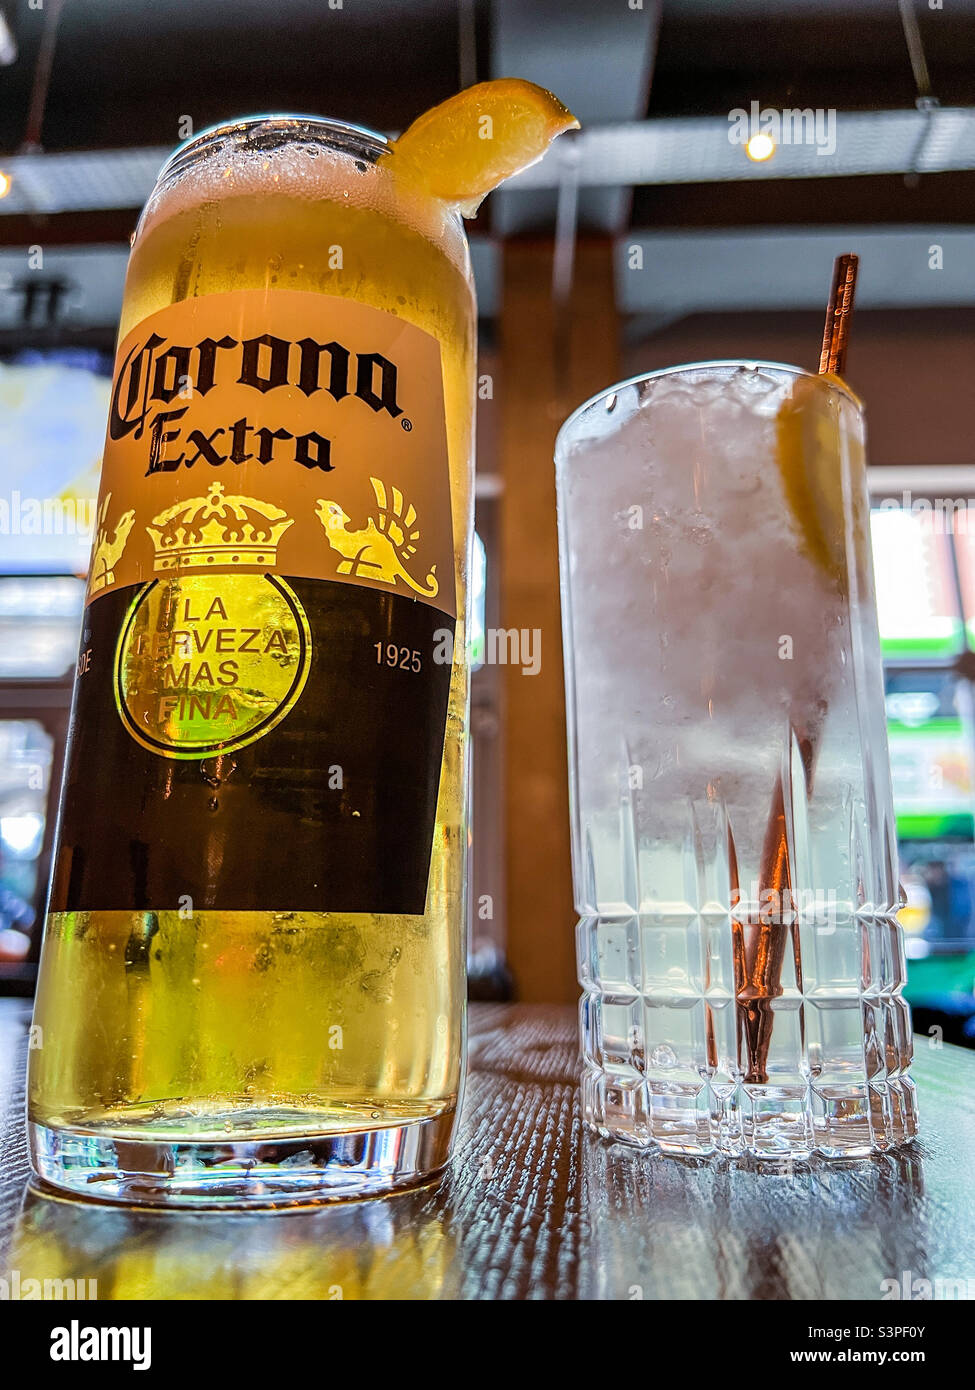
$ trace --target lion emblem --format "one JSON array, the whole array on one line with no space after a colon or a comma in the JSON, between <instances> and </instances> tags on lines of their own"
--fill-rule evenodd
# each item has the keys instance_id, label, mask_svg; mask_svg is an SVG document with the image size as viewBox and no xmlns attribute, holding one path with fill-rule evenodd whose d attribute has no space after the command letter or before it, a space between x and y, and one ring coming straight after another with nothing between
<instances>
[{"instance_id":1,"label":"lion emblem","mask_svg":"<svg viewBox=\"0 0 975 1390\"><path fill-rule=\"evenodd\" d=\"M370 481L376 500L376 514L369 516L365 527L349 530L350 518L338 502L318 498L316 513L324 529L329 544L341 557L337 570L338 574L364 577L393 586L401 581L417 594L426 598L434 598L439 590L435 564L430 568L425 587L413 578L407 567L414 554L420 535L415 507L404 504L403 494L396 487L391 488L392 502L390 506L385 484L371 476Z\"/></svg>"}]
</instances>

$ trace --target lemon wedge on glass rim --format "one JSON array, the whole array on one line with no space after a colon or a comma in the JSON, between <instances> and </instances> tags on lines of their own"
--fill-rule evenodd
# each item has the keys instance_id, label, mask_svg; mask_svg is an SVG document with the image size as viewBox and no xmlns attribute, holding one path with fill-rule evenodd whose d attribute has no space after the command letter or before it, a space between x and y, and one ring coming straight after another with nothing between
<instances>
[{"instance_id":1,"label":"lemon wedge on glass rim","mask_svg":"<svg viewBox=\"0 0 975 1390\"><path fill-rule=\"evenodd\" d=\"M539 161L557 135L580 125L574 116L550 91L522 79L498 79L469 87L419 116L393 144L388 155L383 156L397 179L406 180L419 191L455 206L465 216L472 217L485 196L505 179Z\"/></svg>"},{"instance_id":2,"label":"lemon wedge on glass rim","mask_svg":"<svg viewBox=\"0 0 975 1390\"><path fill-rule=\"evenodd\" d=\"M799 377L780 408L776 421L777 446L776 458L788 508L798 530L802 550L833 583L843 588L846 576L846 502L843 492L843 462L840 449L840 422L835 399L827 388L831 387L853 396L843 379L830 373Z\"/></svg>"}]
</instances>

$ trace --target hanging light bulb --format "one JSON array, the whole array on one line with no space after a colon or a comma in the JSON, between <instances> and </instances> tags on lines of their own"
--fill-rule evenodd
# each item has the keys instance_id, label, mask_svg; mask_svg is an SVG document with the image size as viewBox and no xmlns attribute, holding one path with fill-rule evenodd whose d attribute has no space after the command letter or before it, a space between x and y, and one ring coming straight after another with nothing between
<instances>
[{"instance_id":1,"label":"hanging light bulb","mask_svg":"<svg viewBox=\"0 0 975 1390\"><path fill-rule=\"evenodd\" d=\"M764 162L771 158L776 149L776 145L771 135L763 131L759 131L748 140L745 146L745 151L748 157L754 162Z\"/></svg>"}]
</instances>

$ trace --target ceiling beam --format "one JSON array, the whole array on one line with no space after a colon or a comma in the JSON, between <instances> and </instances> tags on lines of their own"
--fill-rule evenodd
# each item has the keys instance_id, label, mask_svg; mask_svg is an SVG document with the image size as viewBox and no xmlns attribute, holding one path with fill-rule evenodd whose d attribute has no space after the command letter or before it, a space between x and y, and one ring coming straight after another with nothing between
<instances>
[{"instance_id":1,"label":"ceiling beam","mask_svg":"<svg viewBox=\"0 0 975 1390\"><path fill-rule=\"evenodd\" d=\"M975 107L835 114L835 149L815 141L816 128L793 121L791 130L813 131L806 143L782 143L765 163L749 161L741 144L728 139L731 127L727 117L679 118L589 126L571 139L557 140L543 160L509 181L502 196L502 211L494 227L502 233L521 230L537 203L525 202L525 213L510 211L519 206L510 196L559 189L570 159L579 188L619 191L641 185L827 178L975 170ZM1 164L11 180L9 193L0 200L0 216L141 207L169 150L164 147L17 155ZM546 204L550 226L555 205Z\"/></svg>"},{"instance_id":2,"label":"ceiling beam","mask_svg":"<svg viewBox=\"0 0 975 1390\"><path fill-rule=\"evenodd\" d=\"M854 251L861 259L857 288L857 309L975 306L975 226L947 228L940 224L884 230L876 227L834 226L802 231L775 227L669 233L629 232L616 242L616 296L621 313L665 315L670 318L700 311L722 311L821 308L835 255Z\"/></svg>"},{"instance_id":3,"label":"ceiling beam","mask_svg":"<svg viewBox=\"0 0 975 1390\"><path fill-rule=\"evenodd\" d=\"M601 18L590 0L492 0L490 67L492 77L520 76L553 91L576 115L584 129L633 123L645 117L662 7L659 0L642 0L638 8L620 0L613 15ZM548 161L547 178L522 184L522 190L532 188L531 196L510 197L506 190L494 198L491 209L492 228L503 237L537 228L549 230L555 222L556 188L568 170L565 161L578 144L575 136L555 142L561 158ZM592 179L578 201L577 215L580 228L610 233L620 230L628 219L631 196L628 180L596 187Z\"/></svg>"}]
</instances>

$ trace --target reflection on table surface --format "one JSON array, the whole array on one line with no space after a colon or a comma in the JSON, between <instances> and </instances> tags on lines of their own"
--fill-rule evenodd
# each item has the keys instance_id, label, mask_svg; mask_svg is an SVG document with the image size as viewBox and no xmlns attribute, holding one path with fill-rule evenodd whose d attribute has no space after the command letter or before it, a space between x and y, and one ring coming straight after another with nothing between
<instances>
[{"instance_id":1,"label":"reflection on table surface","mask_svg":"<svg viewBox=\"0 0 975 1390\"><path fill-rule=\"evenodd\" d=\"M664 1159L635 1162L632 1153L581 1135L581 1212L591 1242L584 1296L600 1298L789 1298L880 1297L877 1271L929 1276L922 1159L916 1151L851 1164L742 1171L731 1165ZM67 1200L30 1188L14 1230L9 1262L21 1280L73 1280L78 1294L99 1299L333 1300L438 1299L477 1296L451 1228L464 1213L452 1209L445 1189L430 1188L380 1200L277 1212L146 1212ZM798 1240L797 1207L805 1211L803 1238ZM675 1248L684 1249L687 1261L673 1261Z\"/></svg>"},{"instance_id":2,"label":"reflection on table surface","mask_svg":"<svg viewBox=\"0 0 975 1390\"><path fill-rule=\"evenodd\" d=\"M589 1137L582 1162L583 1208L588 1215L594 1250L590 1297L605 1299L880 1299L882 1279L909 1268L916 1277L929 1277L932 1261L923 1158L919 1146L846 1163L824 1161L739 1164L730 1161L652 1157L635 1163L631 1151Z\"/></svg>"},{"instance_id":3,"label":"reflection on table surface","mask_svg":"<svg viewBox=\"0 0 975 1390\"><path fill-rule=\"evenodd\" d=\"M22 1289L27 1279L95 1281L98 1289L77 1289L100 1299L323 1300L434 1299L455 1296L446 1281L458 1270L451 1258L451 1240L427 1190L383 1200L277 1212L144 1212L61 1199L30 1189L16 1225L8 1265L18 1271Z\"/></svg>"},{"instance_id":4,"label":"reflection on table surface","mask_svg":"<svg viewBox=\"0 0 975 1390\"><path fill-rule=\"evenodd\" d=\"M920 1092L922 1142L908 1149L846 1164L818 1162L778 1166L669 1158L605 1144L583 1128L578 1099L578 1049L575 1012L564 1008L480 1005L471 1010L471 1066L455 1154L442 1183L384 1199L278 1212L171 1212L122 1208L64 1199L25 1186L28 1170L23 1141L23 1078L27 1016L7 1010L9 1027L0 1029L0 1278L95 1280L97 1299L359 1300L546 1299L881 1299L885 1281L975 1279L975 1191L970 1160L975 1147L975 1054L918 1037L915 1070Z\"/></svg>"}]
</instances>

